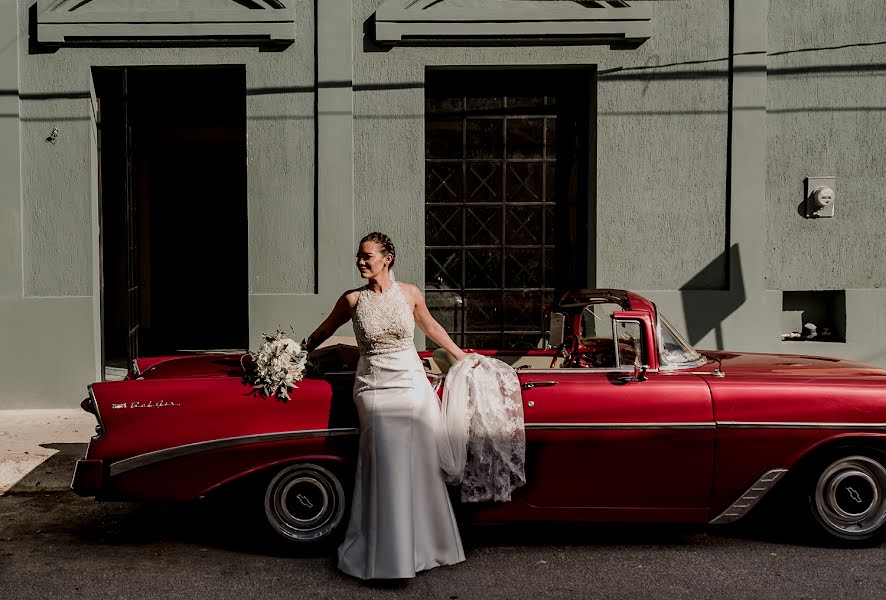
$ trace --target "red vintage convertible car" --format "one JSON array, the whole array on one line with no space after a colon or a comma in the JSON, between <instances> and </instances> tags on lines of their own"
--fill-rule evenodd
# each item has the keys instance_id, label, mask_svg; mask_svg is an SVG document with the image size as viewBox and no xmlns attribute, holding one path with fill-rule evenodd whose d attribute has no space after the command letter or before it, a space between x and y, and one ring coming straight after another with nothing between
<instances>
[{"instance_id":1,"label":"red vintage convertible car","mask_svg":"<svg viewBox=\"0 0 886 600\"><path fill-rule=\"evenodd\" d=\"M550 343L534 351L484 351L514 366L522 383L527 442L527 485L516 492L513 502L472 507L470 519L481 522L536 521L727 523L743 518L772 488L782 488L826 540L847 545L879 544L886 529L886 370L840 359L805 356L695 351L673 328L649 300L622 290L584 290L565 294L549 312ZM288 403L257 395L243 380L239 355L200 355L138 359L126 381L92 383L82 406L99 421L85 457L77 463L72 486L77 493L107 499L186 501L240 484L250 486L271 529L297 544L332 539L346 521L358 430L352 399L353 372L346 367L302 380ZM447 358L439 351L420 353L435 386L444 385Z\"/></svg>"}]
</instances>

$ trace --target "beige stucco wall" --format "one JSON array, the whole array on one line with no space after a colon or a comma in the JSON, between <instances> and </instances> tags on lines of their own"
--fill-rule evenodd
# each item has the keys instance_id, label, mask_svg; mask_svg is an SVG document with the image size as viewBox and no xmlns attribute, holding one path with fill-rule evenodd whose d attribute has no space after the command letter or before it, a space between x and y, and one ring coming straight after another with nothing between
<instances>
[{"instance_id":1,"label":"beige stucco wall","mask_svg":"<svg viewBox=\"0 0 886 600\"><path fill-rule=\"evenodd\" d=\"M293 297L314 292L314 4L306 0L296 3L296 42L283 50L266 52L257 47L135 48L61 48L53 52L29 53L28 19L32 1L0 4L0 88L9 92L1 96L0 133L4 155L0 193L4 217L0 242L9 249L0 260L0 319L4 338L0 348L0 407L65 406L85 394L85 385L99 377L98 281L96 161L90 93L92 67L119 66L245 64L247 93L248 216L249 232L249 292L256 298L266 294ZM59 130L55 144L44 141L54 126ZM256 317L256 329L269 326Z\"/></svg>"},{"instance_id":2,"label":"beige stucco wall","mask_svg":"<svg viewBox=\"0 0 886 600\"><path fill-rule=\"evenodd\" d=\"M376 47L366 36L379 0L296 2L296 42L275 52L253 47L62 48L50 53L32 53L28 41L29 0L0 4L0 407L72 406L99 375L99 319L97 169L89 94L91 68L98 66L234 64L246 67L247 95L250 338L280 325L307 334L328 312L338 293L358 280L351 269L355 240L374 228L391 233L399 247L398 277L421 284L424 277L424 69L435 66L594 65L598 68L596 191L597 284L643 291L702 347L845 356L886 365L886 297L883 292L884 214L884 45L832 49L828 46L881 41L885 11L878 1L798 0L794 2L751 0L734 3L735 65L730 97L728 0L676 1L654 5L653 37L636 50L611 50L607 47ZM847 343L782 343L779 341L782 289L846 289ZM837 175L836 219L807 221L797 214L804 175ZM55 145L44 141L54 125L60 130Z\"/></svg>"},{"instance_id":3,"label":"beige stucco wall","mask_svg":"<svg viewBox=\"0 0 886 600\"><path fill-rule=\"evenodd\" d=\"M767 122L769 165L767 175L767 267L764 279L768 288L780 290L876 289L886 286L886 168L884 146L886 136L886 45L882 44L886 13L886 3L876 0L858 0L850 3L797 0L790 2L770 2L770 49L768 81ZM796 211L803 198L803 177L836 176L835 218L806 220Z\"/></svg>"},{"instance_id":4,"label":"beige stucco wall","mask_svg":"<svg viewBox=\"0 0 886 600\"><path fill-rule=\"evenodd\" d=\"M701 3L673 2L655 10L652 38L635 50L610 50L608 46L463 48L459 47L395 47L383 52L369 44L370 52L364 51L364 25L383 0L355 0L353 7L355 110L354 136L357 231L388 230L406 252L397 260L403 277L423 282L424 213L421 209L424 199L424 69L437 66L596 65L600 72L598 95L597 221L598 285L639 289L677 289L722 255L726 247L724 195L726 173L728 12L727 0ZM697 285L716 288L725 286L726 272L722 267ZM638 248L667 248L636 261ZM698 66L684 62L715 60Z\"/></svg>"}]
</instances>

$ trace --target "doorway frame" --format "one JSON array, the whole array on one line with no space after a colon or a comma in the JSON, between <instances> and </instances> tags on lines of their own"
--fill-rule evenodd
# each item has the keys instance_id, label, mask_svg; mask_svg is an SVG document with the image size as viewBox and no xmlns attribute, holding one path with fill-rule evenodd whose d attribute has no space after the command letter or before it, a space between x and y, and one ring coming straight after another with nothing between
<instances>
[{"instance_id":1,"label":"doorway frame","mask_svg":"<svg viewBox=\"0 0 886 600\"><path fill-rule=\"evenodd\" d=\"M249 83L245 74L248 65L242 63L175 63L171 64L113 64L91 65L88 79L90 108L89 112L90 142L89 156L92 274L92 298L94 365L95 381L106 381L106 352L104 336L105 324L103 251L102 228L101 159L101 114L96 82L96 72L117 69L126 71L132 69L141 71L235 69L242 69L244 73L244 83ZM244 116L244 172L247 195L242 199L246 204L244 211L246 220L245 233L247 240L245 251L248 251L249 223L248 219L249 211L248 184L249 177L248 164L249 149L248 138L249 121L247 112ZM251 267L247 256L246 262L247 294L245 322L246 338L250 339L251 322L252 318L251 299L252 294L249 289L248 280ZM130 360L127 371L133 367ZM126 193L131 193L129 186Z\"/></svg>"}]
</instances>

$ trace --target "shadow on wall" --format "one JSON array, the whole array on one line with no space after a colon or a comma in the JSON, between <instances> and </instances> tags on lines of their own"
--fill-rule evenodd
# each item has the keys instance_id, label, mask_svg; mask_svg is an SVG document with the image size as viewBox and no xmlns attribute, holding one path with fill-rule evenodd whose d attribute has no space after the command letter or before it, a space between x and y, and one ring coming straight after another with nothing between
<instances>
[{"instance_id":1,"label":"shadow on wall","mask_svg":"<svg viewBox=\"0 0 886 600\"><path fill-rule=\"evenodd\" d=\"M718 350L723 348L722 322L747 300L743 279L743 275L738 244L733 244L728 251L721 254L691 279L680 287L688 340L691 344L695 345L710 332L714 331ZM721 277L725 273L729 282L728 289L720 290L703 289L703 284Z\"/></svg>"},{"instance_id":2,"label":"shadow on wall","mask_svg":"<svg viewBox=\"0 0 886 600\"><path fill-rule=\"evenodd\" d=\"M363 21L363 51L368 53L371 52L387 52L392 48L389 46L381 46L375 42L375 27L376 23L375 18L375 12Z\"/></svg>"}]
</instances>

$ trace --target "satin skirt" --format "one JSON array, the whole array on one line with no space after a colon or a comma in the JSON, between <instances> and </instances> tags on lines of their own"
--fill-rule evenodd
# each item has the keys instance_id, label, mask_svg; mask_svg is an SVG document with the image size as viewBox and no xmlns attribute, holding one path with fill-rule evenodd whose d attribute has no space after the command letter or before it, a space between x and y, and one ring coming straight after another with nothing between
<instances>
[{"instance_id":1,"label":"satin skirt","mask_svg":"<svg viewBox=\"0 0 886 600\"><path fill-rule=\"evenodd\" d=\"M359 358L353 394L360 419L360 445L350 519L344 540L338 550L338 566L347 574L363 579L411 578L419 571L460 562L465 558L456 522L440 466L436 440L442 424L438 399L429 382L416 350L410 349L399 352Z\"/></svg>"}]
</instances>

